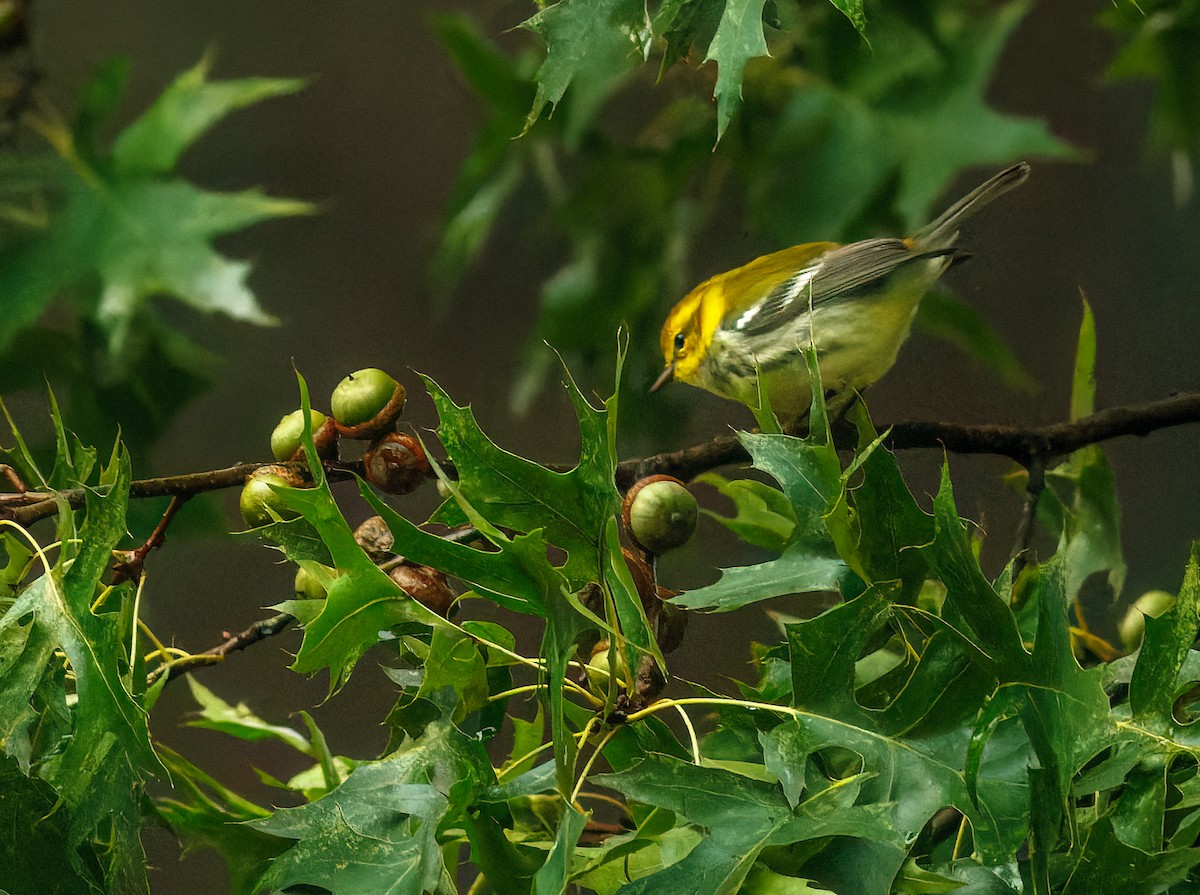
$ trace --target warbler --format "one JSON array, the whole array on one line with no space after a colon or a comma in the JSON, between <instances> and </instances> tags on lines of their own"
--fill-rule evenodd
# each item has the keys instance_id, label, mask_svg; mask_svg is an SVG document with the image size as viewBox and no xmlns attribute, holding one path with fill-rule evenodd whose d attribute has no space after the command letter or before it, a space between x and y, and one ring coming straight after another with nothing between
<instances>
[{"instance_id":1,"label":"warbler","mask_svg":"<svg viewBox=\"0 0 1200 895\"><path fill-rule=\"evenodd\" d=\"M861 391L890 371L908 334L920 300L942 273L964 254L954 247L961 221L1026 180L1030 167L1023 161L999 172L908 238L875 238L844 245L827 242L806 243L763 256L741 267L715 276L695 287L669 313L659 339L666 366L650 391L675 379L756 407L760 383L786 431L792 429L807 416L812 394L803 349L814 345L831 416L844 411Z\"/></svg>"}]
</instances>

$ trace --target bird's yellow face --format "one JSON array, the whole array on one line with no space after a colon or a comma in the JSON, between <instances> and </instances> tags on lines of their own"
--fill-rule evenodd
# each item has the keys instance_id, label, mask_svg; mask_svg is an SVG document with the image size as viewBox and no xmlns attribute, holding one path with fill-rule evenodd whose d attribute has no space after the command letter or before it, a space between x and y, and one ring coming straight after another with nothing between
<instances>
[{"instance_id":1,"label":"bird's yellow face","mask_svg":"<svg viewBox=\"0 0 1200 895\"><path fill-rule=\"evenodd\" d=\"M660 335L660 345L666 366L654 388L659 387L672 379L697 385L702 377L701 369L705 359L707 347L718 320L708 321L706 311L711 310L711 302L704 301L708 293L707 283L698 287L682 299L668 315Z\"/></svg>"},{"instance_id":2,"label":"bird's yellow face","mask_svg":"<svg viewBox=\"0 0 1200 895\"><path fill-rule=\"evenodd\" d=\"M671 378L687 383L694 379L702 357L700 346L700 313L700 298L693 293L675 306L662 326L662 331L659 337L659 346L662 350L662 357L671 373Z\"/></svg>"}]
</instances>

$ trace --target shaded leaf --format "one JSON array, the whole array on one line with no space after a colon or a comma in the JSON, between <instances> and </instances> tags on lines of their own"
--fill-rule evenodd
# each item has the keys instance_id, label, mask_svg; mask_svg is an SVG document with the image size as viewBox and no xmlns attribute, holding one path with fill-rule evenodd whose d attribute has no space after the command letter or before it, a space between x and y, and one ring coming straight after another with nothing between
<instances>
[{"instance_id":1,"label":"shaded leaf","mask_svg":"<svg viewBox=\"0 0 1200 895\"><path fill-rule=\"evenodd\" d=\"M969 305L944 290L934 289L921 300L915 322L919 328L960 348L997 376L1008 386L1021 391L1032 392L1036 387L1035 382L1013 351L983 317Z\"/></svg>"},{"instance_id":2,"label":"shaded leaf","mask_svg":"<svg viewBox=\"0 0 1200 895\"><path fill-rule=\"evenodd\" d=\"M185 851L200 848L214 848L227 863L232 891L249 891L265 870L268 862L288 847L287 842L251 828L245 822L269 816L270 812L246 800L173 751L159 745L159 752L171 775L173 786L170 795L155 800L155 812L185 844Z\"/></svg>"},{"instance_id":3,"label":"shaded leaf","mask_svg":"<svg viewBox=\"0 0 1200 895\"><path fill-rule=\"evenodd\" d=\"M751 59L769 54L763 29L763 8L766 0L727 0L704 61L715 61L719 67L714 96L717 102L717 140L723 136L742 97L742 79L746 63Z\"/></svg>"},{"instance_id":4,"label":"shaded leaf","mask_svg":"<svg viewBox=\"0 0 1200 895\"><path fill-rule=\"evenodd\" d=\"M125 512L131 478L128 455L118 446L101 474L98 487L87 491L84 524L60 550L58 562L22 591L0 619L0 740L8 750L29 742L27 733L11 738L28 725L30 705L40 716L49 694L54 701L65 700L64 684L54 650L63 651L75 677L70 735L61 743L43 743L46 753L26 756L34 773L52 787L68 812L67 841L72 848L95 836L111 843L104 856L105 874L126 892L147 891L145 864L140 842L141 814L139 798L143 782L162 769L150 745L146 715L123 675L128 667L126 631L118 612L94 613L91 606L111 560L111 550L125 534ZM65 510L59 524L70 527L73 514ZM133 596L126 587L112 602ZM77 854L71 865L84 874ZM42 681L49 681L51 694L42 689Z\"/></svg>"},{"instance_id":5,"label":"shaded leaf","mask_svg":"<svg viewBox=\"0 0 1200 895\"><path fill-rule=\"evenodd\" d=\"M731 530L742 539L759 547L781 553L790 539L796 524L795 514L785 496L778 489L752 479L729 479L712 472L699 475L695 481L711 485L734 503L735 517L725 517L702 507L702 512Z\"/></svg>"},{"instance_id":6,"label":"shaded leaf","mask_svg":"<svg viewBox=\"0 0 1200 895\"><path fill-rule=\"evenodd\" d=\"M491 771L481 747L447 725L432 725L419 740L378 761L361 763L338 788L316 802L296 808L278 809L271 817L251 822L252 828L282 839L296 840L296 844L273 861L254 891L282 891L294 886L321 886L333 893L387 892L408 895L454 891L454 884L436 839L441 824L453 822L474 793L490 783Z\"/></svg>"},{"instance_id":7,"label":"shaded leaf","mask_svg":"<svg viewBox=\"0 0 1200 895\"><path fill-rule=\"evenodd\" d=\"M1009 2L976 16L904 15L898 8L880 7L870 23L870 45L835 21L816 35L805 36L821 50L812 55L818 80L788 94L782 108L756 110L763 123L754 127L753 139L763 141L753 158L751 202L759 225L778 244L787 245L810 240L869 235L857 230L864 218L880 220L882 204L908 233L930 219L930 206L948 187L954 172L973 165L997 165L1030 155L1063 156L1070 150L1038 121L1001 114L988 106L984 96L1003 48L1028 9L1026 2Z\"/></svg>"}]
</instances>

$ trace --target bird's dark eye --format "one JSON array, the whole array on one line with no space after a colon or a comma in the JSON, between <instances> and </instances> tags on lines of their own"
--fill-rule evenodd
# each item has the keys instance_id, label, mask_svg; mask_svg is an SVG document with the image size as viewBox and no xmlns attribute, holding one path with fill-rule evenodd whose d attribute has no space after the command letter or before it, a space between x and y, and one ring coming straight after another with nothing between
<instances>
[{"instance_id":1,"label":"bird's dark eye","mask_svg":"<svg viewBox=\"0 0 1200 895\"><path fill-rule=\"evenodd\" d=\"M680 332L675 335L674 340L674 350L677 352L682 351L685 345L686 338L684 333Z\"/></svg>"}]
</instances>

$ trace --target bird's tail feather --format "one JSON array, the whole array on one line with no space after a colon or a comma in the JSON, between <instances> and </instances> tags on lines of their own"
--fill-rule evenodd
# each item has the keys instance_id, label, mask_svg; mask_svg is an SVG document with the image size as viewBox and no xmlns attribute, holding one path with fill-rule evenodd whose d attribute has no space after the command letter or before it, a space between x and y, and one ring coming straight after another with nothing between
<instances>
[{"instance_id":1,"label":"bird's tail feather","mask_svg":"<svg viewBox=\"0 0 1200 895\"><path fill-rule=\"evenodd\" d=\"M915 249L932 249L950 245L956 239L958 227L963 220L1001 195L1023 183L1029 175L1030 167L1027 162L1020 162L1001 171L952 205L935 220L918 231L909 241Z\"/></svg>"}]
</instances>

